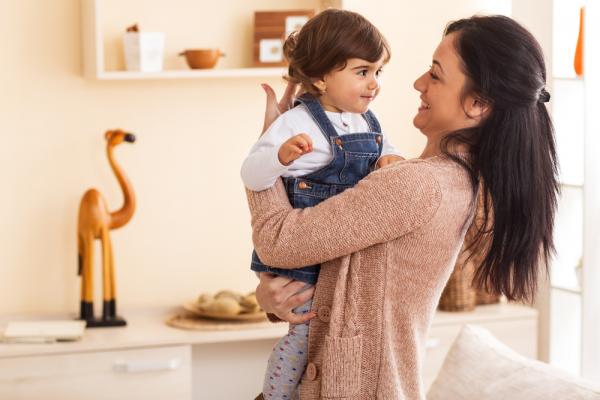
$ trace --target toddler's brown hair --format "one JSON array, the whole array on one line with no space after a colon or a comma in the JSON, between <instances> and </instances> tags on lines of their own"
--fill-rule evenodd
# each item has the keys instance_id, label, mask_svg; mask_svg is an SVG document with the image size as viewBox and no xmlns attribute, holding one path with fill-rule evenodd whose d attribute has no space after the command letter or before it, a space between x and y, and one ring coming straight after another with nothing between
<instances>
[{"instance_id":1,"label":"toddler's brown hair","mask_svg":"<svg viewBox=\"0 0 600 400\"><path fill-rule=\"evenodd\" d=\"M293 83L300 84L305 91L317 96L321 94L319 89L312 83L335 69L345 69L347 59L358 58L371 62L375 62L384 57L384 62L388 62L391 56L389 44L376 27L360 14L346 10L328 9L310 19L300 30L289 35L284 44L283 49L284 55L289 64L288 73L285 79Z\"/></svg>"}]
</instances>

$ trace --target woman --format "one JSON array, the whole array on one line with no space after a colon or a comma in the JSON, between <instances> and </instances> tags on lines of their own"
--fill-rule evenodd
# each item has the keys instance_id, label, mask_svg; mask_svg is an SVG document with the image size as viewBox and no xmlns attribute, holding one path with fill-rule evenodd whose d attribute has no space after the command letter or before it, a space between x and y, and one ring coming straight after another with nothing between
<instances>
[{"instance_id":1,"label":"woman","mask_svg":"<svg viewBox=\"0 0 600 400\"><path fill-rule=\"evenodd\" d=\"M315 206L301 210L291 208L281 183L264 192L248 192L256 251L267 264L288 268L319 263L323 264L313 300L314 314L295 316L289 311L313 293L296 293L300 285L285 278L263 275L256 293L263 308L281 318L296 323L318 316L310 321L309 361L300 389L300 398L399 399L425 398L420 375L428 330L441 293L460 251L467 229L471 226L468 246L483 251L474 282L513 300L532 300L539 272L553 250L552 231L558 189L556 156L553 129L544 104L550 97L545 88L546 69L539 45L530 33L507 16L465 18L450 24L434 54L431 68L415 81L414 87L420 93L421 103L413 124L428 138L421 159L398 162L372 173L352 188ZM486 209L482 221L472 224L478 190Z\"/></svg>"}]
</instances>

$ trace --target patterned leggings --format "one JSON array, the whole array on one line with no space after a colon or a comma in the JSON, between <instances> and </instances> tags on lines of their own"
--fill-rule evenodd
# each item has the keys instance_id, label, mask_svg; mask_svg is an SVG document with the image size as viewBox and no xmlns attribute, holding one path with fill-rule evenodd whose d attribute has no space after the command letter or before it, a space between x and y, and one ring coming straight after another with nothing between
<instances>
[{"instance_id":1,"label":"patterned leggings","mask_svg":"<svg viewBox=\"0 0 600 400\"><path fill-rule=\"evenodd\" d=\"M263 395L266 400L292 400L297 398L297 392L300 381L306 367L308 356L307 352L308 344L308 340L309 322L297 325L290 324L288 333L278 341L273 350L269 359L264 381L263 386ZM292 311L297 314L302 314L310 311L312 303L311 299Z\"/></svg>"}]
</instances>

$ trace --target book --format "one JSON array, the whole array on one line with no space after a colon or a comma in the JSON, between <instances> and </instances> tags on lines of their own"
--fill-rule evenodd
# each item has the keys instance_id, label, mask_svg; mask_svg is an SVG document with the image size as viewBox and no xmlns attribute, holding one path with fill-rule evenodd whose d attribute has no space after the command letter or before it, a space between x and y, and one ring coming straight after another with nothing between
<instances>
[{"instance_id":1,"label":"book","mask_svg":"<svg viewBox=\"0 0 600 400\"><path fill-rule=\"evenodd\" d=\"M86 327L86 322L78 320L50 320L46 321L9 321L2 337L3 342L24 343L50 343L60 341L74 341L82 338Z\"/></svg>"}]
</instances>

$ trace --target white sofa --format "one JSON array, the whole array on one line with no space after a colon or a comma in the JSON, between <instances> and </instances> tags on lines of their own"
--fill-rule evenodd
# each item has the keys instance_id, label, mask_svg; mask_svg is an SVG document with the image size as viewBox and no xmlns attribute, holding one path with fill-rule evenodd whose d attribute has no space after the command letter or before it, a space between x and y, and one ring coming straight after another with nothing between
<instances>
[{"instance_id":1,"label":"white sofa","mask_svg":"<svg viewBox=\"0 0 600 400\"><path fill-rule=\"evenodd\" d=\"M427 396L427 400L600 400L600 383L592 383L569 375L554 367L539 361L526 358L520 355L500 342L484 329L476 326L466 325L452 346L436 379L430 388Z\"/></svg>"}]
</instances>

